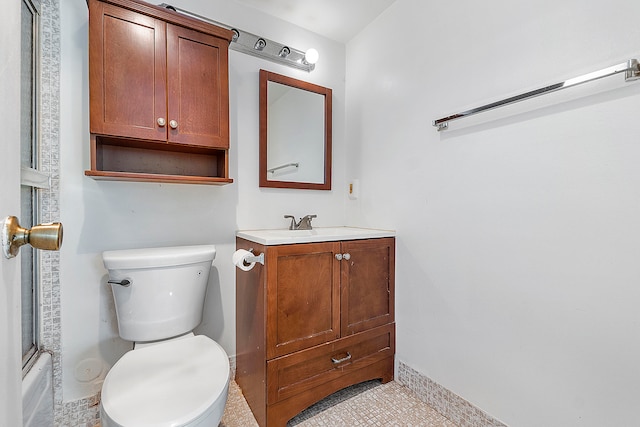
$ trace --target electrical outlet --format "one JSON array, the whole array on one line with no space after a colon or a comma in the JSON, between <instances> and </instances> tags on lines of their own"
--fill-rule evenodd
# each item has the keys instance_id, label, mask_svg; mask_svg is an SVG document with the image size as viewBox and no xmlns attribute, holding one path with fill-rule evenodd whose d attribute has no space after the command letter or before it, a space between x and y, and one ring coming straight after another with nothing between
<instances>
[{"instance_id":1,"label":"electrical outlet","mask_svg":"<svg viewBox=\"0 0 640 427\"><path fill-rule=\"evenodd\" d=\"M348 195L349 199L354 200L358 198L359 196L359 181L358 179L354 179L349 182L348 187Z\"/></svg>"}]
</instances>

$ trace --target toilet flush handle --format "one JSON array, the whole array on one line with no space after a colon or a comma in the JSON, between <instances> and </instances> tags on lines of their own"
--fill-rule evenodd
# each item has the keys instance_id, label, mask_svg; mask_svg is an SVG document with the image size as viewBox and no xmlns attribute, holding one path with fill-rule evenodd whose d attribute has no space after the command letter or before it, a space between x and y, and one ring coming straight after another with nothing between
<instances>
[{"instance_id":1,"label":"toilet flush handle","mask_svg":"<svg viewBox=\"0 0 640 427\"><path fill-rule=\"evenodd\" d=\"M131 281L126 279L122 279L124 280L110 280L106 283L111 284L116 284L124 287L128 287L131 285Z\"/></svg>"}]
</instances>

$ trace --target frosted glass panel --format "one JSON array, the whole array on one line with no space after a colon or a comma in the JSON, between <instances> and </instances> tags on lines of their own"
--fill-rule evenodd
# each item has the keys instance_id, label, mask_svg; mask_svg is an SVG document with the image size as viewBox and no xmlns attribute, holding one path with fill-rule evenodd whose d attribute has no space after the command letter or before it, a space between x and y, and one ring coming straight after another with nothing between
<instances>
[{"instance_id":1,"label":"frosted glass panel","mask_svg":"<svg viewBox=\"0 0 640 427\"><path fill-rule=\"evenodd\" d=\"M34 251L30 245L25 245L20 248L21 266L21 276L22 326L22 353L23 357L29 353L35 342L34 331ZM21 204L20 225L29 229L33 224L33 187L21 186Z\"/></svg>"},{"instance_id":2,"label":"frosted glass panel","mask_svg":"<svg viewBox=\"0 0 640 427\"><path fill-rule=\"evenodd\" d=\"M21 166L31 168L37 167L35 155L38 138L36 133L37 115L36 89L37 77L37 54L36 43L38 31L37 16L34 6L27 0L22 0L21 5L21 133L20 139L21 149ZM22 346L23 364L32 353L35 346L35 282L34 253L30 245L23 245L20 250L21 270ZM21 227L31 228L34 224L35 200L36 188L23 185L21 189L21 210L19 218Z\"/></svg>"}]
</instances>

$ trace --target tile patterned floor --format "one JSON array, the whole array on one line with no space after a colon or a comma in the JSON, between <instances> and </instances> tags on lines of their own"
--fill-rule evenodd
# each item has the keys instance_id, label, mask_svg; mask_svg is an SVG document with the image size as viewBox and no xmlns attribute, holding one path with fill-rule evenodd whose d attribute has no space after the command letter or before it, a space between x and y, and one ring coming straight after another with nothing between
<instances>
[{"instance_id":1,"label":"tile patterned floor","mask_svg":"<svg viewBox=\"0 0 640 427\"><path fill-rule=\"evenodd\" d=\"M288 423L288 427L352 427L366 426L415 427L457 427L453 423L442 416L429 406L418 399L412 391L394 381L384 384L377 381L369 381L341 390L312 406L295 417ZM220 427L258 427L256 422L237 384L233 381L230 385L229 397Z\"/></svg>"}]
</instances>

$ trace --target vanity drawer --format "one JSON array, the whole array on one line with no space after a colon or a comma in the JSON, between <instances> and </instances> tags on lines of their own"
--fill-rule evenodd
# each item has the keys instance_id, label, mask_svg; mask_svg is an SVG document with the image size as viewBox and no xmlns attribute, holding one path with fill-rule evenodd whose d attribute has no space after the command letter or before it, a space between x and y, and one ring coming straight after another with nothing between
<instances>
[{"instance_id":1,"label":"vanity drawer","mask_svg":"<svg viewBox=\"0 0 640 427\"><path fill-rule=\"evenodd\" d=\"M395 324L389 324L374 329L356 334L271 360L267 362L267 382L268 386L267 403L273 404L362 368L394 355L395 351Z\"/></svg>"}]
</instances>

